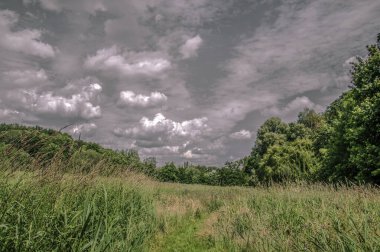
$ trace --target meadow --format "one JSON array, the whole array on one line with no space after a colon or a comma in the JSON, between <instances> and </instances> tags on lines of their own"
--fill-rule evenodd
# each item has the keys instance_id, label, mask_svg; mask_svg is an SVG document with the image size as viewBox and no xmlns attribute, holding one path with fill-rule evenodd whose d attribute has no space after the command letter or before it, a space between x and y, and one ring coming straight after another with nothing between
<instances>
[{"instance_id":1,"label":"meadow","mask_svg":"<svg viewBox=\"0 0 380 252\"><path fill-rule=\"evenodd\" d=\"M1 171L0 183L0 251L7 251L380 251L380 190L372 186L355 186L294 183L286 185L260 186L254 188L189 185L158 182L140 173L126 172L116 177L103 177L96 174L79 175L36 171L31 172L17 171Z\"/></svg>"}]
</instances>

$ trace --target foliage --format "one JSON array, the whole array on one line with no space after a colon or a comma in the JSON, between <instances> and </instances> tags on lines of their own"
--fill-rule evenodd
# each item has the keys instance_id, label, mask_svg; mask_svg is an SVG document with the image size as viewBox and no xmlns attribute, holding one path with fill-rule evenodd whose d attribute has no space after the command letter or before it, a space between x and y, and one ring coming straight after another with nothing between
<instances>
[{"instance_id":1,"label":"foliage","mask_svg":"<svg viewBox=\"0 0 380 252\"><path fill-rule=\"evenodd\" d=\"M161 181L168 182L179 182L178 173L179 173L178 169L173 162L169 162L171 163L167 163L157 171L157 176Z\"/></svg>"},{"instance_id":2,"label":"foliage","mask_svg":"<svg viewBox=\"0 0 380 252\"><path fill-rule=\"evenodd\" d=\"M331 104L326 113L329 125L328 134L328 140L326 146L326 157L323 163L322 177L331 181L346 179L358 181L371 182L380 184L380 45L380 39L379 44L368 46L368 57L364 59L358 58L358 62L353 64L352 77L352 88L341 96L338 100Z\"/></svg>"},{"instance_id":3,"label":"foliage","mask_svg":"<svg viewBox=\"0 0 380 252\"><path fill-rule=\"evenodd\" d=\"M310 179L319 167L319 163L313 151L312 140L305 138L304 139L300 139L281 145L272 145L259 162L260 164L257 173L262 181L267 182L274 182L293 181L306 179Z\"/></svg>"},{"instance_id":4,"label":"foliage","mask_svg":"<svg viewBox=\"0 0 380 252\"><path fill-rule=\"evenodd\" d=\"M258 130L256 141L250 156L245 159L245 172L250 175L265 183L272 182L283 182L295 180L303 180L312 181L319 180L333 182L348 181L380 184L380 38L379 34L377 45L368 46L368 55L365 59L358 58L358 63L353 63L352 74L352 86L350 90L341 95L341 97L332 103L324 114L319 114L312 110L307 108L299 114L297 122L286 124L278 118L270 118Z\"/></svg>"},{"instance_id":5,"label":"foliage","mask_svg":"<svg viewBox=\"0 0 380 252\"><path fill-rule=\"evenodd\" d=\"M267 120L259 129L256 141L250 156L246 158L244 171L251 176L252 184L257 184L257 182L267 183L274 182L279 183L289 181L312 179L314 174L318 171L320 164L319 148L315 148L315 144L318 139L318 133L325 123L323 116L310 109L306 108L304 111L299 113L298 121L287 124L281 121L281 119L275 117Z\"/></svg>"},{"instance_id":6,"label":"foliage","mask_svg":"<svg viewBox=\"0 0 380 252\"><path fill-rule=\"evenodd\" d=\"M57 169L66 172L77 172L84 173L97 172L104 175L109 175L129 170L134 170L146 172L152 172L150 168L145 169L136 150L117 151L103 148L99 144L78 140L74 140L70 135L50 129L44 129L40 127L30 127L14 124L9 125L0 123L0 159L3 163L2 169L8 168L13 170L50 169ZM100 167L102 169L95 170Z\"/></svg>"}]
</instances>

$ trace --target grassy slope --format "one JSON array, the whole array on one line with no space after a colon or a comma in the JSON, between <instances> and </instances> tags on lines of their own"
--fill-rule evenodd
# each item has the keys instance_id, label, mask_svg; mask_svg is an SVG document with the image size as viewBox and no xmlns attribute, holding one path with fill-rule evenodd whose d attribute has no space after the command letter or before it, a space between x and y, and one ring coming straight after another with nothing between
<instances>
[{"instance_id":1,"label":"grassy slope","mask_svg":"<svg viewBox=\"0 0 380 252\"><path fill-rule=\"evenodd\" d=\"M14 173L10 175L2 173L0 177L0 247L2 251L43 251L55 249L61 251L242 251L380 251L380 193L378 189L360 187L335 189L329 186L312 186L294 185L286 187L275 186L271 188L229 188L159 183L137 174L128 174L124 177L108 178L85 176L76 177L66 175L62 177L53 174L41 176L31 173Z\"/></svg>"}]
</instances>

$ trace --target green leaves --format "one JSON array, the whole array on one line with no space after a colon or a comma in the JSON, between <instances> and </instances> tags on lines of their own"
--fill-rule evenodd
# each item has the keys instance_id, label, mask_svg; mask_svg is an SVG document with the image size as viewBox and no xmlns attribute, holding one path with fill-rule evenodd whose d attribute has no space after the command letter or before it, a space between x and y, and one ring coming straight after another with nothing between
<instances>
[{"instance_id":1,"label":"green leaves","mask_svg":"<svg viewBox=\"0 0 380 252\"><path fill-rule=\"evenodd\" d=\"M283 182L307 179L311 179L316 174L320 167L320 156L319 147L324 138L318 138L318 134L325 124L324 118L311 109L306 109L299 114L298 121L288 124L284 123L278 118L270 118L261 126L254 146L250 155L245 162L245 171L255 177L261 182L275 182L279 183Z\"/></svg>"},{"instance_id":2,"label":"green leaves","mask_svg":"<svg viewBox=\"0 0 380 252\"><path fill-rule=\"evenodd\" d=\"M358 63L353 64L352 77L353 88L347 92L331 105L327 113L331 127L328 143L326 145L327 154L323 167L324 173L329 180L342 180L347 178L351 180L369 182L380 183L380 175L376 172L380 167L380 49L378 45L367 46L368 50L368 56L364 59L360 59Z\"/></svg>"},{"instance_id":3,"label":"green leaves","mask_svg":"<svg viewBox=\"0 0 380 252\"><path fill-rule=\"evenodd\" d=\"M357 58L358 62L352 64L352 89L342 95L328 107L327 111L322 115L306 108L299 114L297 122L288 124L284 123L278 118L270 118L259 128L256 141L250 156L246 158L245 171L249 174L256 174L260 181L270 181L281 182L300 179L318 179L326 181L336 181L349 180L359 182L369 182L380 184L380 52L380 33L378 39L378 44L368 46L368 56L364 58Z\"/></svg>"}]
</instances>

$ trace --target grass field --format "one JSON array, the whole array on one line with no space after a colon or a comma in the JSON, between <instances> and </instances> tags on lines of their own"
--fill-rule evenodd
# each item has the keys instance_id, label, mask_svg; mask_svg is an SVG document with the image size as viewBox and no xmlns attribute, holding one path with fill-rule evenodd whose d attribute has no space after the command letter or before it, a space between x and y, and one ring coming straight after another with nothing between
<instances>
[{"instance_id":1,"label":"grass field","mask_svg":"<svg viewBox=\"0 0 380 252\"><path fill-rule=\"evenodd\" d=\"M217 187L160 183L138 174L131 173L115 178L107 178L93 175L83 176L15 172L11 173L2 172L0 177L0 251L7 251L380 251L380 190L375 188L314 185L294 185L250 188L232 187Z\"/></svg>"}]
</instances>

